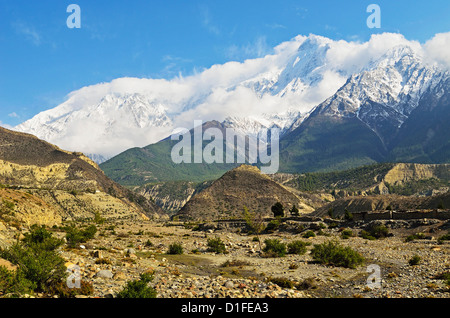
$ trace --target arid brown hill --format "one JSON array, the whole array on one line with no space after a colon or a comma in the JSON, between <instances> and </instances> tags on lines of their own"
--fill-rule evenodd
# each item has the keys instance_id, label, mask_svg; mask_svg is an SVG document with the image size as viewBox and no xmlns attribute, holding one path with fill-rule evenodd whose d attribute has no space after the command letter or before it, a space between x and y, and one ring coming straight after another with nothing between
<instances>
[{"instance_id":1,"label":"arid brown hill","mask_svg":"<svg viewBox=\"0 0 450 318\"><path fill-rule=\"evenodd\" d=\"M58 211L57 215L66 214L63 219L68 216L74 217L81 216L85 217L96 212L107 210L107 201L111 199L110 205L125 215L128 209L130 214L152 217L163 214L162 210L153 203L146 199L117 184L106 176L95 163L81 153L67 152L34 136L9 130L0 127L0 184L10 192L3 192L4 196L0 202L15 202L15 212L19 212L24 205L32 210L32 206L26 206L31 202L39 202L34 199L11 193L11 191L21 191L37 197L46 202L38 205L51 211ZM19 199L23 197L23 202Z\"/></svg>"},{"instance_id":2,"label":"arid brown hill","mask_svg":"<svg viewBox=\"0 0 450 318\"><path fill-rule=\"evenodd\" d=\"M252 212L259 213L265 216L273 216L271 208L276 202L280 202L284 206L286 213L295 203L296 207L303 205L299 198L277 183L267 176L261 173L259 169L254 166L243 165L226 173L220 178L212 183L212 185L195 195L179 212L176 217L182 220L199 220L203 221L234 218L242 218L245 205Z\"/></svg>"}]
</instances>

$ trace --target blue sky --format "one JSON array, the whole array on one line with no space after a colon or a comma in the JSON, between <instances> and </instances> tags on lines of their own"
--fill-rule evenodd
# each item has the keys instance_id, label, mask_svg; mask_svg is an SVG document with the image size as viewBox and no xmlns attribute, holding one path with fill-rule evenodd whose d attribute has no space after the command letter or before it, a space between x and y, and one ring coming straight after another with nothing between
<instances>
[{"instance_id":1,"label":"blue sky","mask_svg":"<svg viewBox=\"0 0 450 318\"><path fill-rule=\"evenodd\" d=\"M425 42L435 34L450 31L450 1L444 0L413 1L397 0L320 0L316 1L284 0L273 1L261 0L134 0L129 1L107 0L0 0L0 124L16 125L30 118L39 112L54 107L63 102L67 94L84 86L105 82L121 77L172 78L181 74L185 76L217 64L233 60L240 61L261 56L271 52L271 48L298 35L316 34L336 39L367 41L372 33L392 32L403 34L407 39ZM381 29L369 29L366 24L367 14L366 9L370 3L377 3L381 9ZM65 23L69 15L66 11L68 5L74 3L81 7L81 29L69 29Z\"/></svg>"}]
</instances>

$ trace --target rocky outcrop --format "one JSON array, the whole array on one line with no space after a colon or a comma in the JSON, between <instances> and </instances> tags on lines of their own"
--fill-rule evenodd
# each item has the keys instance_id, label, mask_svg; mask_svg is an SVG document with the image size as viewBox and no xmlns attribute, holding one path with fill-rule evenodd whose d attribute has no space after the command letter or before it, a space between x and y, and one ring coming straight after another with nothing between
<instances>
[{"instance_id":1,"label":"rocky outcrop","mask_svg":"<svg viewBox=\"0 0 450 318\"><path fill-rule=\"evenodd\" d=\"M97 165L81 153L68 152L28 134L11 131L0 127L0 217L11 223L17 222L22 225L43 224L51 226L59 224L64 220L93 218L97 213L103 218L141 218L146 219L164 216L164 212L155 204L119 185L110 179L99 169Z\"/></svg>"}]
</instances>

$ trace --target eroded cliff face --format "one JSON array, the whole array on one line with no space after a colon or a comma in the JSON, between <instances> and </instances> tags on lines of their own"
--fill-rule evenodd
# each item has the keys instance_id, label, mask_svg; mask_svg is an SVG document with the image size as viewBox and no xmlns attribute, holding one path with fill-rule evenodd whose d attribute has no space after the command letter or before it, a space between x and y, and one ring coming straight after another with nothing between
<instances>
[{"instance_id":1,"label":"eroded cliff face","mask_svg":"<svg viewBox=\"0 0 450 318\"><path fill-rule=\"evenodd\" d=\"M149 185L139 190L139 193L149 199L154 200L154 202L164 210L170 213L176 212L180 210L192 197L196 192L196 188L192 182L185 182L180 184L177 190L173 191L167 191L167 188L170 187L170 184L161 184Z\"/></svg>"},{"instance_id":2,"label":"eroded cliff face","mask_svg":"<svg viewBox=\"0 0 450 318\"><path fill-rule=\"evenodd\" d=\"M403 184L410 181L416 180L420 180L434 178L442 178L445 173L445 170L447 170L447 175L450 175L450 165L446 164L439 165L435 164L425 164L403 163L399 163L394 166L385 176L383 181L395 185L399 184Z\"/></svg>"}]
</instances>

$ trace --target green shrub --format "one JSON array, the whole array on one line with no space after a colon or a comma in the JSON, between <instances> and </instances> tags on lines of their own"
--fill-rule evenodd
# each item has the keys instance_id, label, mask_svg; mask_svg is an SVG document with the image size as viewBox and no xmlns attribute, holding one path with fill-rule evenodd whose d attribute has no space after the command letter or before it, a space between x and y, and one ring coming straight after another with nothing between
<instances>
[{"instance_id":1,"label":"green shrub","mask_svg":"<svg viewBox=\"0 0 450 318\"><path fill-rule=\"evenodd\" d=\"M371 240L375 240L377 239L368 232L364 230L361 230L360 232L360 236L365 239Z\"/></svg>"},{"instance_id":2,"label":"green shrub","mask_svg":"<svg viewBox=\"0 0 450 318\"><path fill-rule=\"evenodd\" d=\"M311 243L307 242L300 241L299 239L288 244L288 253L290 254L294 254L301 255L305 254L307 250L307 246L311 245Z\"/></svg>"},{"instance_id":3,"label":"green shrub","mask_svg":"<svg viewBox=\"0 0 450 318\"><path fill-rule=\"evenodd\" d=\"M372 236L378 239L387 237L389 234L389 229L384 225L376 225L370 229L370 232Z\"/></svg>"},{"instance_id":4,"label":"green shrub","mask_svg":"<svg viewBox=\"0 0 450 318\"><path fill-rule=\"evenodd\" d=\"M41 292L47 291L53 286L63 280L67 275L65 264L65 260L57 253L56 249L63 244L63 241L55 238L43 227L32 226L30 233L25 235L23 240L14 244L7 249L0 251L0 257L8 260L18 266L18 272L21 278L28 280L33 285L33 290Z\"/></svg>"},{"instance_id":5,"label":"green shrub","mask_svg":"<svg viewBox=\"0 0 450 318\"><path fill-rule=\"evenodd\" d=\"M309 230L303 234L302 237L305 238L315 237L317 235L311 230Z\"/></svg>"},{"instance_id":6,"label":"green shrub","mask_svg":"<svg viewBox=\"0 0 450 318\"><path fill-rule=\"evenodd\" d=\"M182 243L173 243L169 245L169 249L167 253L173 255L178 255L183 254L183 248L181 244Z\"/></svg>"},{"instance_id":7,"label":"green shrub","mask_svg":"<svg viewBox=\"0 0 450 318\"><path fill-rule=\"evenodd\" d=\"M373 240L388 237L390 233L389 234L389 229L384 225L376 225L371 227L368 231L362 230L360 233L361 237L365 239Z\"/></svg>"},{"instance_id":8,"label":"green shrub","mask_svg":"<svg viewBox=\"0 0 450 318\"><path fill-rule=\"evenodd\" d=\"M71 248L77 247L80 243L84 243L88 241L89 240L94 238L97 231L97 227L95 225L91 225L84 229L78 229L75 227L70 227L66 228L66 237L67 243Z\"/></svg>"},{"instance_id":9,"label":"green shrub","mask_svg":"<svg viewBox=\"0 0 450 318\"><path fill-rule=\"evenodd\" d=\"M341 232L341 236L343 239L347 239L354 236L353 232L351 232L353 231L349 229L345 229Z\"/></svg>"},{"instance_id":10,"label":"green shrub","mask_svg":"<svg viewBox=\"0 0 450 318\"><path fill-rule=\"evenodd\" d=\"M420 256L416 255L414 255L408 262L410 266L418 265L421 261L422 260Z\"/></svg>"},{"instance_id":11,"label":"green shrub","mask_svg":"<svg viewBox=\"0 0 450 318\"><path fill-rule=\"evenodd\" d=\"M25 293L29 293L36 288L35 284L26 278L22 270L16 270L18 271L8 270L5 266L0 266L0 297L6 294L10 294L13 296L18 296Z\"/></svg>"},{"instance_id":12,"label":"green shrub","mask_svg":"<svg viewBox=\"0 0 450 318\"><path fill-rule=\"evenodd\" d=\"M299 211L295 204L294 204L292 208L289 210L292 216L299 216Z\"/></svg>"},{"instance_id":13,"label":"green shrub","mask_svg":"<svg viewBox=\"0 0 450 318\"><path fill-rule=\"evenodd\" d=\"M125 299L134 298L156 298L157 294L156 290L147 284L153 280L153 276L147 273L140 274L140 279L127 282L126 286L115 296L118 298L127 298Z\"/></svg>"},{"instance_id":14,"label":"green shrub","mask_svg":"<svg viewBox=\"0 0 450 318\"><path fill-rule=\"evenodd\" d=\"M99 212L95 212L94 217L94 222L97 224L104 224L105 220L106 222L105 218L103 218Z\"/></svg>"},{"instance_id":15,"label":"green shrub","mask_svg":"<svg viewBox=\"0 0 450 318\"><path fill-rule=\"evenodd\" d=\"M357 252L353 250L349 247L343 247L337 242L329 241L324 243L316 245L312 248L311 254L314 260L322 264L344 267L351 268L355 268L364 262L364 258Z\"/></svg>"},{"instance_id":16,"label":"green shrub","mask_svg":"<svg viewBox=\"0 0 450 318\"><path fill-rule=\"evenodd\" d=\"M405 240L405 242L409 242L417 239L425 239L425 234L423 233L417 233L415 234L409 235Z\"/></svg>"},{"instance_id":17,"label":"green shrub","mask_svg":"<svg viewBox=\"0 0 450 318\"><path fill-rule=\"evenodd\" d=\"M267 239L264 241L265 245L265 246L263 250L265 252L265 256L268 257L281 257L285 256L286 252L286 244L281 242L277 239Z\"/></svg>"},{"instance_id":18,"label":"green shrub","mask_svg":"<svg viewBox=\"0 0 450 318\"><path fill-rule=\"evenodd\" d=\"M265 232L269 233L273 233L274 231L278 230L279 227L281 223L281 219L278 217L270 221L267 225L265 229Z\"/></svg>"},{"instance_id":19,"label":"green shrub","mask_svg":"<svg viewBox=\"0 0 450 318\"><path fill-rule=\"evenodd\" d=\"M226 253L226 249L225 245L220 238L221 237L215 237L217 238L212 238L207 240L208 251L211 252L218 253L216 254L222 253Z\"/></svg>"}]
</instances>

